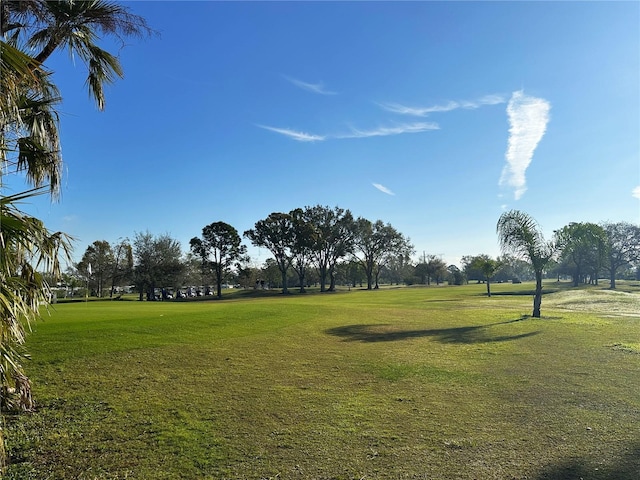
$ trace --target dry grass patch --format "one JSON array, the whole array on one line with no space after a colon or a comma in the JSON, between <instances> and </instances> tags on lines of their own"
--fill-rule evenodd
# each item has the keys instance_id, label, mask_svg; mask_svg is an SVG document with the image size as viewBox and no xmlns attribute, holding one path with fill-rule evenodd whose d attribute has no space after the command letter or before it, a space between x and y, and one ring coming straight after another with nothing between
<instances>
[{"instance_id":1,"label":"dry grass patch","mask_svg":"<svg viewBox=\"0 0 640 480\"><path fill-rule=\"evenodd\" d=\"M543 305L575 311L591 312L604 316L616 317L623 316L629 316L640 317L640 292L627 292L616 290L594 289L582 289L578 290L571 290L554 293L544 297Z\"/></svg>"}]
</instances>

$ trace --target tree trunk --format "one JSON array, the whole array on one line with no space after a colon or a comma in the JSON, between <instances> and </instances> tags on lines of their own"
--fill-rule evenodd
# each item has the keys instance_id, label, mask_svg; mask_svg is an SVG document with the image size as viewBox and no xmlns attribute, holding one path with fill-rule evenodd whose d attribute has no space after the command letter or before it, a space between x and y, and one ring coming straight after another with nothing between
<instances>
[{"instance_id":1,"label":"tree trunk","mask_svg":"<svg viewBox=\"0 0 640 480\"><path fill-rule=\"evenodd\" d=\"M487 279L486 283L487 291L487 296L490 297L491 297L490 285L490 281Z\"/></svg>"},{"instance_id":2,"label":"tree trunk","mask_svg":"<svg viewBox=\"0 0 640 480\"><path fill-rule=\"evenodd\" d=\"M51 38L47 44L40 53L35 56L34 59L39 64L43 63L51 54L55 51L59 44L59 42L52 38Z\"/></svg>"},{"instance_id":3,"label":"tree trunk","mask_svg":"<svg viewBox=\"0 0 640 480\"><path fill-rule=\"evenodd\" d=\"M576 267L575 273L574 276L574 287L578 287L581 280L581 272L579 267Z\"/></svg>"},{"instance_id":4,"label":"tree trunk","mask_svg":"<svg viewBox=\"0 0 640 480\"><path fill-rule=\"evenodd\" d=\"M614 268L614 266L613 262L611 262L609 271L610 273L610 289L616 289L616 284L615 280L616 268Z\"/></svg>"},{"instance_id":5,"label":"tree trunk","mask_svg":"<svg viewBox=\"0 0 640 480\"><path fill-rule=\"evenodd\" d=\"M364 269L365 274L367 278L367 290L371 290L373 287L373 280L374 264L372 260L365 257L365 261L360 262Z\"/></svg>"},{"instance_id":6,"label":"tree trunk","mask_svg":"<svg viewBox=\"0 0 640 480\"><path fill-rule=\"evenodd\" d=\"M542 271L536 273L536 286L533 305L533 310L532 317L536 318L540 318L541 314L540 310L542 297Z\"/></svg>"},{"instance_id":7,"label":"tree trunk","mask_svg":"<svg viewBox=\"0 0 640 480\"><path fill-rule=\"evenodd\" d=\"M322 266L319 267L320 285L320 290L321 292L325 292L326 288L325 289L327 271L326 267Z\"/></svg>"},{"instance_id":8,"label":"tree trunk","mask_svg":"<svg viewBox=\"0 0 640 480\"><path fill-rule=\"evenodd\" d=\"M282 293L284 294L288 294L287 279L287 270L285 269L281 269L282 281Z\"/></svg>"},{"instance_id":9,"label":"tree trunk","mask_svg":"<svg viewBox=\"0 0 640 480\"><path fill-rule=\"evenodd\" d=\"M216 278L216 284L217 292L216 294L219 299L222 297L221 287L223 278L222 273L222 271L221 262L217 262L214 266L214 271Z\"/></svg>"}]
</instances>

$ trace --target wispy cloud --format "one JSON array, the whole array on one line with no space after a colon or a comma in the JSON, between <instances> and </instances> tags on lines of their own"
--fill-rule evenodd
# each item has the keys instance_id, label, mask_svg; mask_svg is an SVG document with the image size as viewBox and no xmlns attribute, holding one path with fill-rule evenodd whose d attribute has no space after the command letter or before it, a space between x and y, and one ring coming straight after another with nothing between
<instances>
[{"instance_id":1,"label":"wispy cloud","mask_svg":"<svg viewBox=\"0 0 640 480\"><path fill-rule=\"evenodd\" d=\"M417 123L402 124L389 127L385 126L370 130L361 130L352 127L350 133L339 135L335 138L363 138L379 136L397 135L407 133L418 133L431 130L438 130L440 126L436 123L430 122L415 122Z\"/></svg>"},{"instance_id":2,"label":"wispy cloud","mask_svg":"<svg viewBox=\"0 0 640 480\"><path fill-rule=\"evenodd\" d=\"M380 136L386 136L397 135L407 133L418 133L431 130L439 130L438 124L431 122L417 122L417 123L394 125L396 126L384 126L369 130L362 130L352 127L349 133L333 135L319 135L311 134L290 129L271 127L266 125L256 124L257 127L278 133L286 136L294 140L304 142L311 142L322 141L330 139L342 139L365 138Z\"/></svg>"},{"instance_id":3,"label":"wispy cloud","mask_svg":"<svg viewBox=\"0 0 640 480\"><path fill-rule=\"evenodd\" d=\"M640 185L636 187L635 187L632 192L632 195L635 199L636 198L640 199Z\"/></svg>"},{"instance_id":4,"label":"wispy cloud","mask_svg":"<svg viewBox=\"0 0 640 480\"><path fill-rule=\"evenodd\" d=\"M372 185L377 189L382 192L389 195L393 196L396 194L386 187L382 185L377 183L373 183Z\"/></svg>"},{"instance_id":5,"label":"wispy cloud","mask_svg":"<svg viewBox=\"0 0 640 480\"><path fill-rule=\"evenodd\" d=\"M432 113L447 112L458 109L476 109L486 105L494 105L506 102L506 98L502 95L496 94L492 94L481 97L475 100L455 101L450 101L444 104L422 107L408 106L396 103L379 103L378 105L385 110L393 113L423 117Z\"/></svg>"},{"instance_id":6,"label":"wispy cloud","mask_svg":"<svg viewBox=\"0 0 640 480\"><path fill-rule=\"evenodd\" d=\"M543 99L525 95L523 91L518 91L513 93L507 107L507 112L510 126L509 133L508 148L506 154L506 164L503 169L499 182L501 186L505 185L514 189L514 197L517 201L526 191L526 182L525 173L532 160L535 149L545 133L549 118L550 103Z\"/></svg>"},{"instance_id":7,"label":"wispy cloud","mask_svg":"<svg viewBox=\"0 0 640 480\"><path fill-rule=\"evenodd\" d=\"M284 75L283 76L284 78L294 85L304 90L314 93L324 95L337 95L337 92L327 90L322 82L315 84L306 82Z\"/></svg>"},{"instance_id":8,"label":"wispy cloud","mask_svg":"<svg viewBox=\"0 0 640 480\"><path fill-rule=\"evenodd\" d=\"M293 139L297 141L306 142L324 141L327 138L324 136L311 134L303 132L283 128L279 128L256 124L258 127L281 134Z\"/></svg>"}]
</instances>

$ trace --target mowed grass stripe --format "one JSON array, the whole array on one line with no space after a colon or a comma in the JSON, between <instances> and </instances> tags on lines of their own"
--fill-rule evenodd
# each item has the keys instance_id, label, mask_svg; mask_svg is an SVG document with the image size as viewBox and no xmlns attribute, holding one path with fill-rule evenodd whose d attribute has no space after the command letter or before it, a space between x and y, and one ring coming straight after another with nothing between
<instances>
[{"instance_id":1,"label":"mowed grass stripe","mask_svg":"<svg viewBox=\"0 0 640 480\"><path fill-rule=\"evenodd\" d=\"M543 308L544 319L536 320L522 316L530 309L530 296L500 295L488 299L480 296L485 286L477 285L460 288L404 289L192 303L100 302L57 306L51 318L39 325L29 341L34 360L29 366L40 411L10 422L10 447L17 460L10 468L9 478L548 478L555 472L573 472L587 478L635 478L639 462L631 454L638 446L640 356L611 347L640 337L637 318L615 318Z\"/></svg>"}]
</instances>

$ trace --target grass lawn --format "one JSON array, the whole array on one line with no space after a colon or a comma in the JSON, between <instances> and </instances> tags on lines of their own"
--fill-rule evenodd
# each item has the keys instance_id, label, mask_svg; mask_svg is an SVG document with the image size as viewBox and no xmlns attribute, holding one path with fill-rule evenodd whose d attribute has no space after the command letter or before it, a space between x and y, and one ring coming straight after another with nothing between
<instances>
[{"instance_id":1,"label":"grass lawn","mask_svg":"<svg viewBox=\"0 0 640 480\"><path fill-rule=\"evenodd\" d=\"M530 319L532 285L495 284L490 298L483 297L485 286L406 288L351 292L244 298L240 292L221 301L181 302L97 302L58 304L49 318L35 325L27 345L33 359L26 367L33 381L37 412L7 418L7 439L12 461L6 479L532 479L640 479L640 293L615 293L597 289L560 291L543 296L542 319Z\"/></svg>"}]
</instances>

